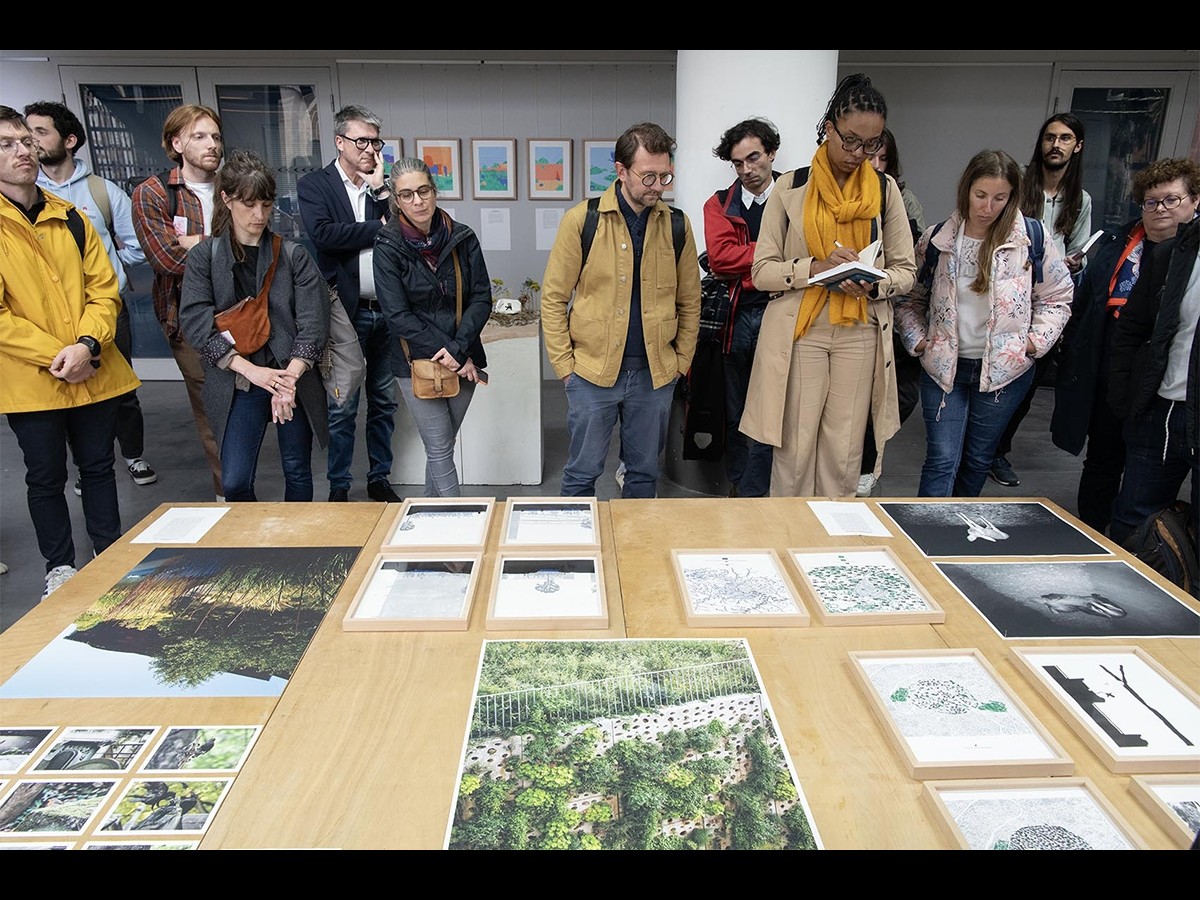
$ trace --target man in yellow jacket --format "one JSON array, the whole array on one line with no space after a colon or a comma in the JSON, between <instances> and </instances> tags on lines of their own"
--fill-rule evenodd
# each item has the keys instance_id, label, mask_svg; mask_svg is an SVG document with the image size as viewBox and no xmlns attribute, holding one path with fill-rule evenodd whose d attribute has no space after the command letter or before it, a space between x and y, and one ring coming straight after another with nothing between
<instances>
[{"instance_id":1,"label":"man in yellow jacket","mask_svg":"<svg viewBox=\"0 0 1200 900\"><path fill-rule=\"evenodd\" d=\"M688 372L697 342L700 312L700 280L694 236L687 218L660 200L673 178L672 157L675 143L659 125L643 123L629 127L614 145L616 179L591 210L587 201L569 210L560 225L543 280L542 325L549 361L565 386L568 406L568 460L563 470L562 496L594 496L596 480L603 472L614 426L620 421L622 454L626 470L621 496L641 498L656 496L660 455L664 449L675 380Z\"/></svg>"},{"instance_id":2,"label":"man in yellow jacket","mask_svg":"<svg viewBox=\"0 0 1200 900\"><path fill-rule=\"evenodd\" d=\"M73 205L37 187L39 167L36 144L21 114L0 104L0 413L4 413L21 449L25 462L28 506L47 571L44 598L76 573L70 515L65 496L68 444L80 472L85 523L97 555L120 537L121 530L114 470L114 443L118 398L139 386L138 379L113 342L120 303L117 277L96 231Z\"/></svg>"}]
</instances>

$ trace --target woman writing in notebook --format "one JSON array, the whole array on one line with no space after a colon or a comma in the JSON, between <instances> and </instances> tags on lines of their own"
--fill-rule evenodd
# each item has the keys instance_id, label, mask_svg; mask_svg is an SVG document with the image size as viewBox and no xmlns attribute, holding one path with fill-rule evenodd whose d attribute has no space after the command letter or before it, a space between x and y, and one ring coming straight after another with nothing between
<instances>
[{"instance_id":1,"label":"woman writing in notebook","mask_svg":"<svg viewBox=\"0 0 1200 900\"><path fill-rule=\"evenodd\" d=\"M741 432L774 447L770 492L772 496L852 496L856 493L865 429L870 418L879 448L899 428L893 359L891 297L907 292L916 278L912 239L901 193L893 178L874 171L869 158L883 147L887 103L865 75L850 75L838 85L817 128L818 146L810 167L782 175L765 208L752 270L755 288L777 294L768 304L754 359ZM841 264L852 263L872 243L880 248L873 258L863 260L883 272L876 281L846 279L825 285L813 281Z\"/></svg>"}]
</instances>

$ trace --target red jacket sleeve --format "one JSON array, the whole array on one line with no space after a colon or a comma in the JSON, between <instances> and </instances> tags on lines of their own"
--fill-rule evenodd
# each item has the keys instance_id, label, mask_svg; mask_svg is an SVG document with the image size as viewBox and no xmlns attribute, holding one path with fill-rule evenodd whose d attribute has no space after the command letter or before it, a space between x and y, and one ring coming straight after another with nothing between
<instances>
[{"instance_id":1,"label":"red jacket sleeve","mask_svg":"<svg viewBox=\"0 0 1200 900\"><path fill-rule=\"evenodd\" d=\"M714 193L704 205L703 210L707 254L710 268L719 277L724 279L741 278L744 289L754 289L751 274L755 244L748 241L748 232L744 225L739 226L725 215L718 193Z\"/></svg>"}]
</instances>

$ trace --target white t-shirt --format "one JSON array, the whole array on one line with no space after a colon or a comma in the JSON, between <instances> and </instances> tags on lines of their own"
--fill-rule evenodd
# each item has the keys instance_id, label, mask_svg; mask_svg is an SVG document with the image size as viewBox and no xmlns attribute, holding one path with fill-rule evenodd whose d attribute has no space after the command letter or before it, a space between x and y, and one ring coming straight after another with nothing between
<instances>
[{"instance_id":1,"label":"white t-shirt","mask_svg":"<svg viewBox=\"0 0 1200 900\"><path fill-rule=\"evenodd\" d=\"M214 192L215 186L214 182L202 183L196 183L185 180L185 184L197 197L201 203L204 225L204 232L205 236L211 236L214 202Z\"/></svg>"},{"instance_id":2,"label":"white t-shirt","mask_svg":"<svg viewBox=\"0 0 1200 900\"><path fill-rule=\"evenodd\" d=\"M979 256L982 240L967 237L961 228L956 240L957 278L957 327L959 344L958 356L969 359L982 359L986 348L988 323L990 316L990 287L985 294L978 294L970 287L978 272Z\"/></svg>"}]
</instances>

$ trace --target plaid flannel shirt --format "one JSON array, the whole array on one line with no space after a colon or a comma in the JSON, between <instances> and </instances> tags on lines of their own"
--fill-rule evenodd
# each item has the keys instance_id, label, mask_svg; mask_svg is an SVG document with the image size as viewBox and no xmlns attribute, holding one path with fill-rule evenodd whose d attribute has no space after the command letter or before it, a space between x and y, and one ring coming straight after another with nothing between
<instances>
[{"instance_id":1,"label":"plaid flannel shirt","mask_svg":"<svg viewBox=\"0 0 1200 900\"><path fill-rule=\"evenodd\" d=\"M168 215L170 202L158 177L151 176L135 187L132 198L132 214L135 231L148 261L155 273L152 295L155 314L170 338L181 340L178 312L187 253L179 244L173 221ZM183 182L180 167L171 169L169 179L170 189L176 191L176 215L187 219L187 234L204 234L204 225L202 207L199 199Z\"/></svg>"}]
</instances>

